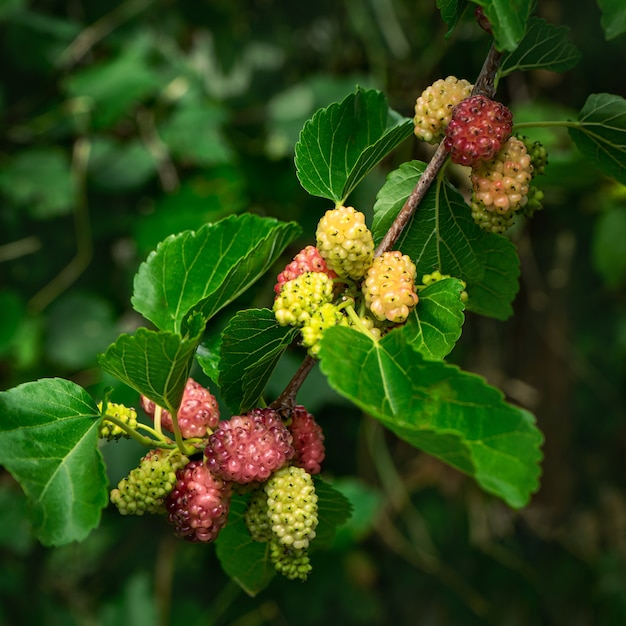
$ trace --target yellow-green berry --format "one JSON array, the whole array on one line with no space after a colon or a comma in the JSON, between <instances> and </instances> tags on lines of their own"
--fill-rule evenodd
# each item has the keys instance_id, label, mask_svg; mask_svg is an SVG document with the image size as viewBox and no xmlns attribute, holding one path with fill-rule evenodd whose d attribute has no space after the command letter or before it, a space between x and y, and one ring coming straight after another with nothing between
<instances>
[{"instance_id":1,"label":"yellow-green berry","mask_svg":"<svg viewBox=\"0 0 626 626\"><path fill-rule=\"evenodd\" d=\"M422 93L416 100L414 120L414 132L417 138L432 144L441 141L452 116L452 109L460 102L471 95L472 86L466 79L458 79L453 76L449 76L445 79L439 79L426 89Z\"/></svg>"},{"instance_id":2,"label":"yellow-green berry","mask_svg":"<svg viewBox=\"0 0 626 626\"><path fill-rule=\"evenodd\" d=\"M404 255L399 251L388 251L376 258L368 270L362 286L362 290L366 305L379 321L387 320L394 323L404 323L412 309L417 305L418 297L415 288L416 267L408 255Z\"/></svg>"},{"instance_id":3,"label":"yellow-green berry","mask_svg":"<svg viewBox=\"0 0 626 626\"><path fill-rule=\"evenodd\" d=\"M108 402L104 416L99 427L99 437L110 441L119 439L122 437L129 438L130 436L126 430L120 426L107 419L107 415L113 417L127 425L129 429L136 430L137 426L137 414L135 409L123 406L125 405ZM102 410L102 401L98 405L99 410Z\"/></svg>"},{"instance_id":4,"label":"yellow-green berry","mask_svg":"<svg viewBox=\"0 0 626 626\"><path fill-rule=\"evenodd\" d=\"M313 312L309 319L305 322L301 329L302 339L302 345L308 348L308 353L312 356L316 356L321 348L319 343L326 329L339 324L347 325L346 318L341 310L334 304L329 302L324 304Z\"/></svg>"},{"instance_id":5,"label":"yellow-green berry","mask_svg":"<svg viewBox=\"0 0 626 626\"><path fill-rule=\"evenodd\" d=\"M373 237L365 222L365 215L349 206L339 206L326 212L319 222L316 231L316 247L329 268L336 272L337 276L358 280L362 277L373 260L374 246Z\"/></svg>"},{"instance_id":6,"label":"yellow-green berry","mask_svg":"<svg viewBox=\"0 0 626 626\"><path fill-rule=\"evenodd\" d=\"M331 301L333 296L333 280L324 272L305 272L296 278L283 284L281 291L274 300L273 309L277 322L282 326L288 325L301 326L307 322L315 311L324 304Z\"/></svg>"},{"instance_id":7,"label":"yellow-green berry","mask_svg":"<svg viewBox=\"0 0 626 626\"><path fill-rule=\"evenodd\" d=\"M299 579L305 581L312 568L309 557L306 549L297 549L283 544L275 540L269 542L270 552L270 559L274 566L277 572L291 580Z\"/></svg>"},{"instance_id":8,"label":"yellow-green berry","mask_svg":"<svg viewBox=\"0 0 626 626\"><path fill-rule=\"evenodd\" d=\"M274 473L265 484L265 490L267 497L268 514L273 535L282 544L296 550L307 549L310 541L315 538L315 532L318 522L317 496L312 478L303 468L292 466L287 466Z\"/></svg>"},{"instance_id":9,"label":"yellow-green berry","mask_svg":"<svg viewBox=\"0 0 626 626\"><path fill-rule=\"evenodd\" d=\"M177 450L168 450L156 448L152 450L140 460L139 466L130 471L129 475L121 480L116 488L111 491L110 499L122 515L142 515L146 513L165 513L164 500L173 489L177 480L176 471L188 463L189 459Z\"/></svg>"},{"instance_id":10,"label":"yellow-green berry","mask_svg":"<svg viewBox=\"0 0 626 626\"><path fill-rule=\"evenodd\" d=\"M268 513L267 498L264 488L257 488L251 495L244 513L244 521L249 532L253 540L259 542L269 542L273 537Z\"/></svg>"}]
</instances>

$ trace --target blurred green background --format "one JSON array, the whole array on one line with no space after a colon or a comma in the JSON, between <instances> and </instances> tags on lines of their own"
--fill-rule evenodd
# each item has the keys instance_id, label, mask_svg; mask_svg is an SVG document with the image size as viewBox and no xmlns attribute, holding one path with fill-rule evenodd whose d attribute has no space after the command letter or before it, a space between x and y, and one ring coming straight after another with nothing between
<instances>
[{"instance_id":1,"label":"blurred green background","mask_svg":"<svg viewBox=\"0 0 626 626\"><path fill-rule=\"evenodd\" d=\"M330 390L317 370L309 377L299 397L326 430L327 453L324 475L351 497L356 512L329 552L312 552L313 573L305 585L277 578L266 591L251 599L223 574L211 546L188 545L173 538L164 519L124 518L107 508L100 527L83 544L45 549L31 538L24 495L6 472L0 473L0 625L276 625L527 625L616 626L626 624L626 415L623 391L626 338L626 191L580 159L563 132L537 132L551 153L544 179L545 210L509 233L521 252L522 276L513 319L503 323L469 315L453 360L504 390L508 398L534 412L546 437L543 485L528 509L516 513L481 492L465 477L394 439ZM468 14L450 39L433 0L323 0L305 5L284 0L129 0L125 2L73 0L0 0L0 390L41 377L62 376L83 385L98 398L106 386L115 385L113 400L137 405L137 398L98 370L96 356L118 335L145 323L129 306L134 273L150 251L166 236L244 210L302 223L305 235L284 258L313 241L314 227L328 203L308 196L297 183L292 153L300 128L316 109L342 99L358 85L383 89L393 109L411 117L415 98L433 81L451 74L474 80L490 43ZM538 15L570 27L583 56L578 68L564 75L536 72L508 77L498 93L521 121L575 116L589 93L607 92L625 96L626 35L606 42L595 2L539 0ZM406 160L429 157L424 146L410 140L381 168L371 174L349 201L368 215L387 172ZM112 484L136 465L142 451L129 441L103 447ZM242 297L215 322L223 323L236 308L271 305L274 274ZM280 393L302 356L289 352L273 376L267 396Z\"/></svg>"}]
</instances>

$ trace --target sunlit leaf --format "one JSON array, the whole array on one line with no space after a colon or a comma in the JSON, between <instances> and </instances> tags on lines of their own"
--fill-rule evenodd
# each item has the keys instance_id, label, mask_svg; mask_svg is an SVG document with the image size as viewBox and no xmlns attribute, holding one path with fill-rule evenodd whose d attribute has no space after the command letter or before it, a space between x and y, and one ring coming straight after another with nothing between
<instances>
[{"instance_id":1,"label":"sunlit leaf","mask_svg":"<svg viewBox=\"0 0 626 626\"><path fill-rule=\"evenodd\" d=\"M341 102L319 110L303 127L295 151L295 162L300 183L311 194L332 200L339 203L343 202L365 175L413 132L413 122L389 109L385 95L378 91L358 88L356 92L348 96Z\"/></svg>"},{"instance_id":2,"label":"sunlit leaf","mask_svg":"<svg viewBox=\"0 0 626 626\"><path fill-rule=\"evenodd\" d=\"M82 540L99 524L101 512L108 502L107 481L101 455L97 448L100 414L94 401L82 387L64 379L44 379L23 384L0 394L0 462L19 482L30 501L32 522L35 534L43 544L56 546Z\"/></svg>"},{"instance_id":3,"label":"sunlit leaf","mask_svg":"<svg viewBox=\"0 0 626 626\"><path fill-rule=\"evenodd\" d=\"M327 330L322 340L320 353L322 370L334 388L407 442L473 477L484 490L501 498L511 506L517 508L525 506L538 487L540 468L542 434L535 426L533 416L522 409L506 403L498 390L490 386L480 377L439 361L427 361L408 343L402 330L391 331L378 342L350 328L336 326Z\"/></svg>"},{"instance_id":4,"label":"sunlit leaf","mask_svg":"<svg viewBox=\"0 0 626 626\"><path fill-rule=\"evenodd\" d=\"M578 117L578 123L569 124L569 132L580 152L603 172L607 175L613 177L622 184L626 184L626 100L619 96L611 94L592 94L588 98Z\"/></svg>"},{"instance_id":5,"label":"sunlit leaf","mask_svg":"<svg viewBox=\"0 0 626 626\"><path fill-rule=\"evenodd\" d=\"M529 20L528 30L517 48L503 58L498 72L499 76L503 77L515 71L523 71L543 69L555 72L562 72L574 68L581 58L581 53L569 36L569 29L565 26L556 26L540 18L534 17Z\"/></svg>"},{"instance_id":6,"label":"sunlit leaf","mask_svg":"<svg viewBox=\"0 0 626 626\"><path fill-rule=\"evenodd\" d=\"M231 320L223 332L220 351L219 382L221 396L233 411L239 414L255 407L276 365L285 350L292 343L298 331L290 326L283 327L278 324L272 311L267 309L249 309L237 313Z\"/></svg>"},{"instance_id":7,"label":"sunlit leaf","mask_svg":"<svg viewBox=\"0 0 626 626\"><path fill-rule=\"evenodd\" d=\"M107 350L104 354L99 355L99 361L102 368L141 394L147 397L173 414L178 409L193 361L194 354L202 335L204 320L200 315L194 315L189 335L184 337L176 333L154 331L143 328L138 329L134 335L121 335Z\"/></svg>"},{"instance_id":8,"label":"sunlit leaf","mask_svg":"<svg viewBox=\"0 0 626 626\"><path fill-rule=\"evenodd\" d=\"M489 20L497 49L501 51L511 51L515 49L524 36L534 0L471 0L476 4L483 7L485 15Z\"/></svg>"},{"instance_id":9,"label":"sunlit leaf","mask_svg":"<svg viewBox=\"0 0 626 626\"><path fill-rule=\"evenodd\" d=\"M132 302L134 308L162 330L179 332L183 321L192 310L201 312L206 321L247 289L272 266L287 245L300 234L300 226L292 222L288 223L247 213L239 216L230 216L220 221L204 225L196 231L188 231L169 237L163 241L141 266L135 278Z\"/></svg>"},{"instance_id":10,"label":"sunlit leaf","mask_svg":"<svg viewBox=\"0 0 626 626\"><path fill-rule=\"evenodd\" d=\"M409 317L405 326L407 340L428 359L442 359L451 351L460 336L464 319L463 311L464 307L460 297L463 287L460 280L449 278L434 283L419 292L419 303Z\"/></svg>"},{"instance_id":11,"label":"sunlit leaf","mask_svg":"<svg viewBox=\"0 0 626 626\"><path fill-rule=\"evenodd\" d=\"M466 309L499 319L505 319L512 314L512 301L518 291L519 261L515 248L511 242L502 236L485 232L472 220L470 210L460 193L440 175L430 189L397 242L395 247L410 256L416 264L419 277L437 270L446 275L466 281L469 298L465 304ZM390 175L378 194L372 230L377 242L383 237L418 181L426 165L418 161L405 163Z\"/></svg>"}]
</instances>

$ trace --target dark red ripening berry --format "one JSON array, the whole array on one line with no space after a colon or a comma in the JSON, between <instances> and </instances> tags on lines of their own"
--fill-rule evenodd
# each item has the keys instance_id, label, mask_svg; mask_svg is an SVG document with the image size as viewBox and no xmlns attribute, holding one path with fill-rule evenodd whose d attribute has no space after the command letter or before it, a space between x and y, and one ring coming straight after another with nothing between
<instances>
[{"instance_id":1,"label":"dark red ripening berry","mask_svg":"<svg viewBox=\"0 0 626 626\"><path fill-rule=\"evenodd\" d=\"M304 406L298 405L293 408L291 425L288 427L293 437L293 446L296 452L295 458L292 464L305 470L311 475L318 474L321 470L321 464L325 457L324 435L321 428L317 423L313 415L308 412Z\"/></svg>"},{"instance_id":2,"label":"dark red ripening berry","mask_svg":"<svg viewBox=\"0 0 626 626\"><path fill-rule=\"evenodd\" d=\"M165 504L169 521L174 527L174 531L177 536L191 542L209 542L215 540L218 534L226 522L230 506L231 484L213 475L203 461L197 460L190 462L183 468L176 472L177 481L172 492L166 497Z\"/></svg>"},{"instance_id":3,"label":"dark red ripening berry","mask_svg":"<svg viewBox=\"0 0 626 626\"><path fill-rule=\"evenodd\" d=\"M484 161L489 161L493 159L510 136L512 131L512 114L506 106L483 95L479 94L468 98L456 105L453 111L451 120L447 128L444 143L445 148L449 151L453 162L462 165L473 167Z\"/></svg>"}]
</instances>

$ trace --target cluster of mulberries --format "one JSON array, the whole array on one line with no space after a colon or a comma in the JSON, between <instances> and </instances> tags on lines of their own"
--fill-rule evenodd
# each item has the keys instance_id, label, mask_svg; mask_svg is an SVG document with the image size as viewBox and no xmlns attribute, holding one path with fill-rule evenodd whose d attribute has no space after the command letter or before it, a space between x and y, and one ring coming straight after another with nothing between
<instances>
[{"instance_id":1,"label":"cluster of mulberries","mask_svg":"<svg viewBox=\"0 0 626 626\"><path fill-rule=\"evenodd\" d=\"M397 324L405 322L409 314L419 300L415 289L416 267L408 255L404 255L399 251L391 251L384 253L375 259L368 271L362 287L366 305L377 319L381 321L386 320Z\"/></svg>"},{"instance_id":2,"label":"cluster of mulberries","mask_svg":"<svg viewBox=\"0 0 626 626\"><path fill-rule=\"evenodd\" d=\"M206 437L219 422L220 415L218 402L211 392L190 377L186 383L180 406L177 413L177 420L182 437L186 439ZM170 413L165 409L161 409L160 423L163 428L171 433L174 433L173 419ZM148 416L153 419L157 408L154 402L142 395L140 399L142 407Z\"/></svg>"},{"instance_id":3,"label":"cluster of mulberries","mask_svg":"<svg viewBox=\"0 0 626 626\"><path fill-rule=\"evenodd\" d=\"M176 484L176 472L188 464L190 460L177 450L168 450L157 448L152 450L142 458L138 466L119 482L118 487L112 490L110 496L111 501L123 515L142 515L147 512L156 514L165 512L165 500Z\"/></svg>"},{"instance_id":4,"label":"cluster of mulberries","mask_svg":"<svg viewBox=\"0 0 626 626\"><path fill-rule=\"evenodd\" d=\"M341 277L359 280L373 261L374 243L372 235L365 222L365 215L350 206L339 206L333 209L328 210L318 223L316 234L316 246L328 267Z\"/></svg>"},{"instance_id":5,"label":"cluster of mulberries","mask_svg":"<svg viewBox=\"0 0 626 626\"><path fill-rule=\"evenodd\" d=\"M444 138L445 131L452 117L452 109L463 100L471 95L472 86L466 79L459 79L453 76L449 76L445 79L439 79L426 89L422 93L416 100L414 120L414 132L417 138L432 144L439 142Z\"/></svg>"},{"instance_id":6,"label":"cluster of mulberries","mask_svg":"<svg viewBox=\"0 0 626 626\"><path fill-rule=\"evenodd\" d=\"M316 356L320 348L320 341L326 329L336 325L343 325L347 324L347 319L341 309L336 305L330 302L323 304L312 313L310 317L304 324L301 329L302 339L302 345L308 348L308 351L311 356Z\"/></svg>"},{"instance_id":7,"label":"cluster of mulberries","mask_svg":"<svg viewBox=\"0 0 626 626\"><path fill-rule=\"evenodd\" d=\"M122 437L129 438L130 436L126 430L117 424L107 419L107 417L112 417L123 423L131 430L136 430L138 425L136 410L117 403L108 402L106 408L105 412L99 426L99 437L109 441L118 440ZM99 410L102 411L102 401L98 405Z\"/></svg>"}]
</instances>

